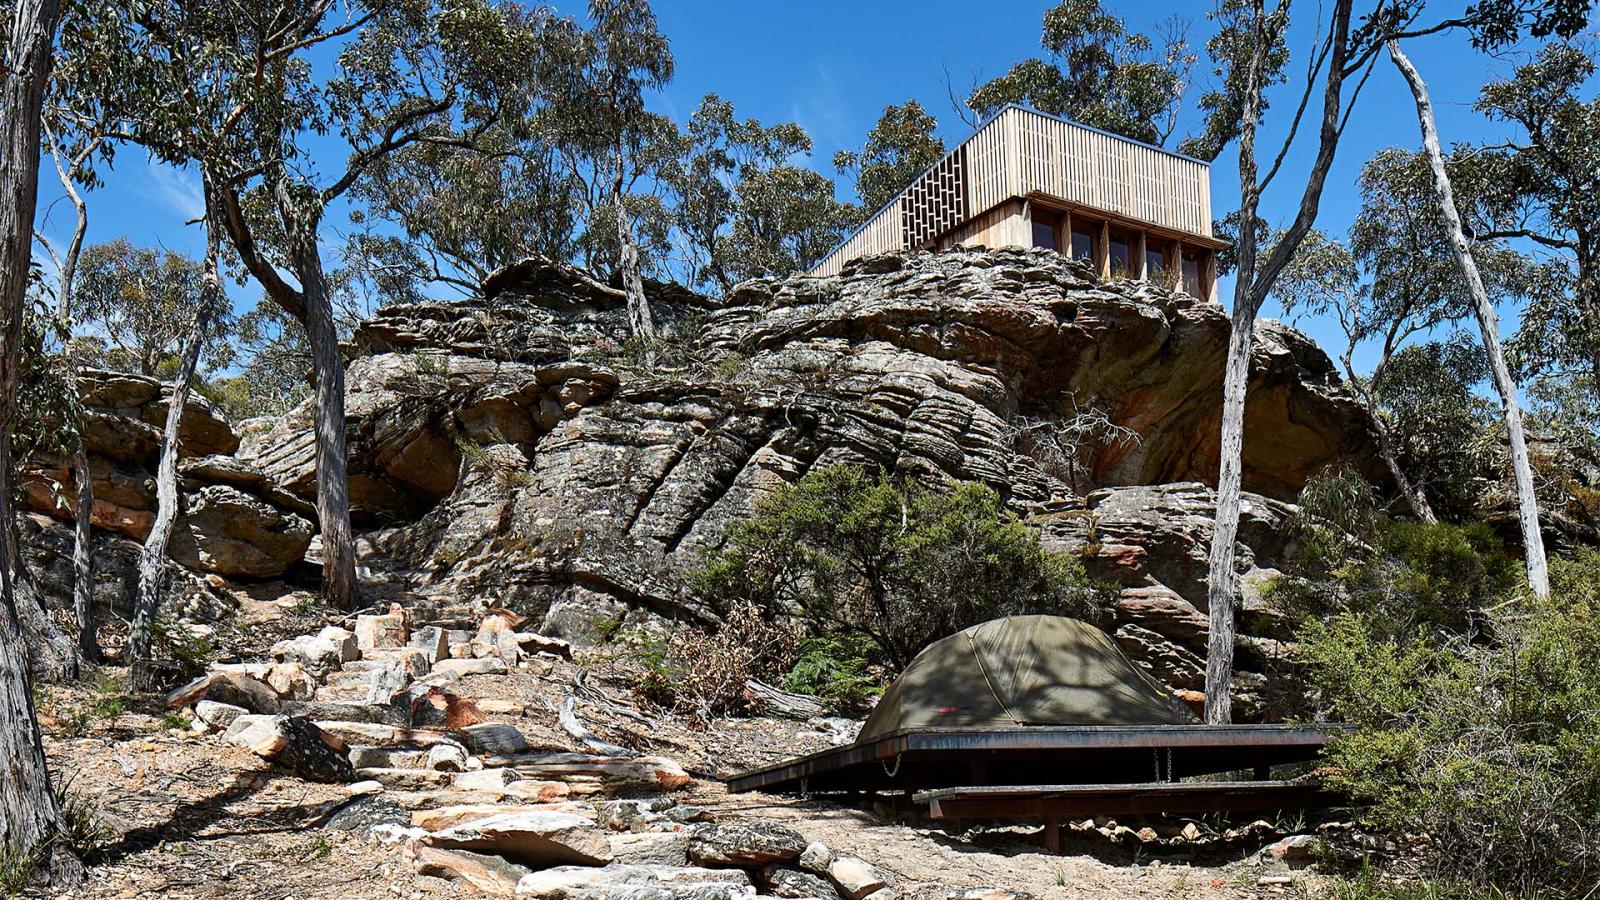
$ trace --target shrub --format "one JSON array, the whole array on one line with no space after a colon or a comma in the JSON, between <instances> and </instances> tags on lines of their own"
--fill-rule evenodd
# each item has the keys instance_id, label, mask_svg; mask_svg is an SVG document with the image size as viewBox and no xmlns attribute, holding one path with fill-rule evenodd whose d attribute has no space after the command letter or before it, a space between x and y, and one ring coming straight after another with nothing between
<instances>
[{"instance_id":1,"label":"shrub","mask_svg":"<svg viewBox=\"0 0 1600 900\"><path fill-rule=\"evenodd\" d=\"M1005 511L996 492L979 484L959 484L936 491L851 465L817 470L773 493L749 519L734 525L725 548L709 555L693 582L702 595L716 607L747 604L773 615L803 616L819 633L863 636L897 670L931 642L966 627L1000 616L1030 613L1062 614L1099 621L1108 603L1109 589L1088 578L1079 559L1044 551L1036 532Z\"/></svg>"},{"instance_id":2,"label":"shrub","mask_svg":"<svg viewBox=\"0 0 1600 900\"><path fill-rule=\"evenodd\" d=\"M732 608L716 631L690 627L661 636L636 633L629 637L634 657L644 668L635 688L647 699L693 717L698 724L706 724L715 716L744 714L755 708L746 686L749 679L778 680L794 661L795 635L790 629L766 620L758 609L745 605Z\"/></svg>"},{"instance_id":3,"label":"shrub","mask_svg":"<svg viewBox=\"0 0 1600 900\"><path fill-rule=\"evenodd\" d=\"M787 691L820 697L841 710L854 712L862 709L881 692L881 677L868 660L874 645L860 634L832 634L806 639L799 644L794 665L786 677L784 686Z\"/></svg>"},{"instance_id":4,"label":"shrub","mask_svg":"<svg viewBox=\"0 0 1600 900\"><path fill-rule=\"evenodd\" d=\"M1303 550L1267 588L1268 598L1296 624L1322 620L1341 612L1360 613L1374 626L1383 625L1392 636L1423 628L1465 633L1473 630L1481 609L1493 605L1521 583L1521 567L1500 538L1485 524L1452 525L1393 520L1382 514L1369 485L1358 476L1336 471L1314 478L1300 497L1300 512L1295 525Z\"/></svg>"},{"instance_id":5,"label":"shrub","mask_svg":"<svg viewBox=\"0 0 1600 900\"><path fill-rule=\"evenodd\" d=\"M1582 894L1600 877L1600 666L1600 610L1594 576L1600 568L1600 554L1554 560L1552 600L1515 596L1484 614L1481 638L1416 630L1402 633L1370 611L1346 612L1303 628L1307 663L1328 715L1356 724L1357 731L1329 749L1340 784L1371 805L1367 814L1380 826L1429 836L1439 873L1520 892L1558 896Z\"/></svg>"}]
</instances>

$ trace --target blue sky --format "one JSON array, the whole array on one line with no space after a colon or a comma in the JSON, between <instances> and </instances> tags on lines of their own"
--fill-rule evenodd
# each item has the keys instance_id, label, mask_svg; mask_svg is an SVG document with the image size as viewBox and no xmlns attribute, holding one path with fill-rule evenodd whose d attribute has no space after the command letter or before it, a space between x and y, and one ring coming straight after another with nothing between
<instances>
[{"instance_id":1,"label":"blue sky","mask_svg":"<svg viewBox=\"0 0 1600 900\"><path fill-rule=\"evenodd\" d=\"M1039 54L1040 20L1049 3L1038 0L1004 0L984 6L941 0L742 2L735 0L657 0L656 11L677 59L677 79L653 104L681 121L709 91L731 101L739 114L767 122L796 121L807 129L817 145L810 164L830 175L833 152L859 145L885 105L916 98L940 120L942 133L952 144L967 133L946 96L945 71L960 88L1001 73L1017 60ZM192 253L200 250L199 228L182 224L199 212L198 181L188 173L147 165L135 153L124 152L106 187L89 195L92 242L120 237ZM1410 93L1385 56L1363 93L1323 198L1319 227L1341 234L1359 205L1355 182L1360 165L1383 147L1420 145ZM1495 59L1473 52L1462 35L1440 35L1412 42L1407 50L1430 83L1445 143L1503 138L1502 130L1470 109L1484 81L1505 74L1524 54ZM1190 41L1200 55L1193 97L1211 80L1202 46L1211 29L1204 16L1212 3L1196 0L1139 3L1113 0L1108 4L1135 29L1146 30L1175 15L1190 21ZM1262 208L1264 216L1282 225L1292 217L1313 146L1302 138ZM1238 204L1236 150L1230 146L1212 169L1213 207L1219 215ZM1316 2L1304 2L1291 30L1292 70L1299 72L1314 34ZM1273 149L1292 99L1281 94L1268 120L1262 146ZM46 234L63 235L71 226L71 209L56 202L43 223ZM1299 324L1331 351L1341 344L1331 323L1303 319ZM48 171L41 192L41 210L60 195ZM252 285L235 290L237 305L247 309L259 294ZM1460 4L1434 2L1430 17L1455 12ZM1179 134L1198 126L1190 100ZM568 2L562 11L581 15L581 4ZM1223 284L1225 303L1232 285Z\"/></svg>"}]
</instances>

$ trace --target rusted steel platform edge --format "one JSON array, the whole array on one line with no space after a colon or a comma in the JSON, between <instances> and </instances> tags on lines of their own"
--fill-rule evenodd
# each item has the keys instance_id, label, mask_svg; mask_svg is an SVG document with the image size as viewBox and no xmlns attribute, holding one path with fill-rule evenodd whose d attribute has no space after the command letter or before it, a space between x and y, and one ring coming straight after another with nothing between
<instances>
[{"instance_id":1,"label":"rusted steel platform edge","mask_svg":"<svg viewBox=\"0 0 1600 900\"><path fill-rule=\"evenodd\" d=\"M1085 750L1183 748L1237 749L1243 753L1258 749L1283 748L1321 749L1331 736L1344 732L1342 726L1253 725L1153 725L1145 726L1024 726L1005 728L931 727L900 730L875 738L803 756L783 763L747 771L726 779L730 791L739 792L768 788L874 761L890 761L906 753L925 751ZM1240 768L1249 767L1249 760L1241 760Z\"/></svg>"}]
</instances>

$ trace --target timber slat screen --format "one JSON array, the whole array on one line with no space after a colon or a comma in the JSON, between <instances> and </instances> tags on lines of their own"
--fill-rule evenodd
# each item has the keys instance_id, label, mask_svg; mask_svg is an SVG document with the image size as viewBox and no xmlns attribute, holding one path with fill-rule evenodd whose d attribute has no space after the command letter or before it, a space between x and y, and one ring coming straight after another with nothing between
<instances>
[{"instance_id":1,"label":"timber slat screen","mask_svg":"<svg viewBox=\"0 0 1600 900\"><path fill-rule=\"evenodd\" d=\"M1207 163L1018 106L1007 106L898 195L811 270L811 275L836 275L845 262L866 255L935 245L937 239L1012 199L1042 194L1071 206L1213 243L1208 167Z\"/></svg>"},{"instance_id":2,"label":"timber slat screen","mask_svg":"<svg viewBox=\"0 0 1600 900\"><path fill-rule=\"evenodd\" d=\"M1027 726L1004 728L921 728L907 729L737 775L727 782L731 791L811 792L904 791L969 786L1011 786L1047 783L1137 783L1252 769L1315 760L1331 734L1325 729L1280 725L1162 725L1158 726Z\"/></svg>"}]
</instances>

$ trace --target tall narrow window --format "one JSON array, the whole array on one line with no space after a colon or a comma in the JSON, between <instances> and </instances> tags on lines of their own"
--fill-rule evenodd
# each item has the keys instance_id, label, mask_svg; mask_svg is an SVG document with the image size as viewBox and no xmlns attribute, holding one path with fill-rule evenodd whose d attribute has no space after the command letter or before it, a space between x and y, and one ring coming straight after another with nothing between
<instances>
[{"instance_id":1,"label":"tall narrow window","mask_svg":"<svg viewBox=\"0 0 1600 900\"><path fill-rule=\"evenodd\" d=\"M1132 265L1132 243L1130 235L1126 231L1113 230L1110 234L1108 251L1110 271L1115 276L1125 276L1130 273Z\"/></svg>"},{"instance_id":2,"label":"tall narrow window","mask_svg":"<svg viewBox=\"0 0 1600 900\"><path fill-rule=\"evenodd\" d=\"M1146 257L1146 277L1148 281L1170 286L1171 280L1168 276L1168 262L1166 252L1162 249L1150 247L1147 242Z\"/></svg>"},{"instance_id":3,"label":"tall narrow window","mask_svg":"<svg viewBox=\"0 0 1600 900\"><path fill-rule=\"evenodd\" d=\"M1059 219L1047 214L1035 213L1032 223L1033 246L1039 248L1059 250Z\"/></svg>"},{"instance_id":4,"label":"tall narrow window","mask_svg":"<svg viewBox=\"0 0 1600 900\"><path fill-rule=\"evenodd\" d=\"M1071 239L1071 257L1076 260L1081 260L1093 263L1094 256L1095 226L1074 217Z\"/></svg>"},{"instance_id":5,"label":"tall narrow window","mask_svg":"<svg viewBox=\"0 0 1600 900\"><path fill-rule=\"evenodd\" d=\"M1183 291L1193 297L1200 298L1204 296L1201 282L1202 274L1202 263L1200 251L1186 247L1182 251L1182 275Z\"/></svg>"}]
</instances>

